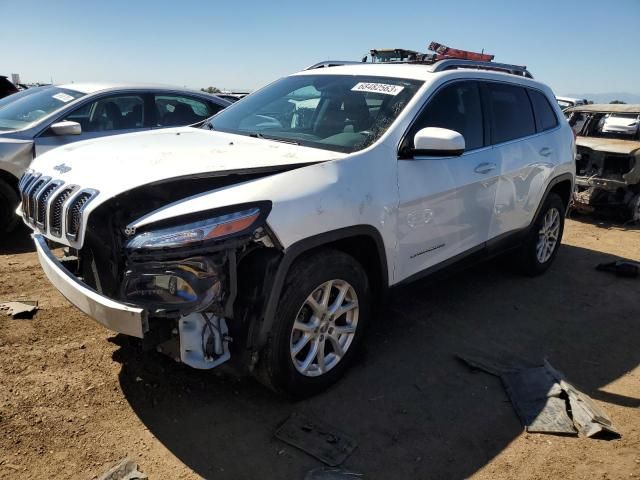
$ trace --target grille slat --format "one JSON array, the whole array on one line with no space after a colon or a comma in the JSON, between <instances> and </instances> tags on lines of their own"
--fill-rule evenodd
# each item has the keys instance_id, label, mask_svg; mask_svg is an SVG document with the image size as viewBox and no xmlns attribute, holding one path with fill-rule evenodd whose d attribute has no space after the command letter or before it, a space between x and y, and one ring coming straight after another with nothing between
<instances>
[{"instance_id":1,"label":"grille slat","mask_svg":"<svg viewBox=\"0 0 640 480\"><path fill-rule=\"evenodd\" d=\"M80 229L82 210L93 195L89 192L81 192L77 197L72 200L67 211L67 235L73 238L76 237Z\"/></svg>"},{"instance_id":2,"label":"grille slat","mask_svg":"<svg viewBox=\"0 0 640 480\"><path fill-rule=\"evenodd\" d=\"M36 212L36 224L41 228L46 230L47 210L47 203L49 199L52 195L58 188L62 183L59 181L55 181L50 183L42 189L37 198L36 205L37 205Z\"/></svg>"},{"instance_id":3,"label":"grille slat","mask_svg":"<svg viewBox=\"0 0 640 480\"><path fill-rule=\"evenodd\" d=\"M66 187L56 195L54 199L51 203L49 214L49 228L51 233L56 236L60 237L62 233L62 228L63 208L64 204L74 191L74 187Z\"/></svg>"}]
</instances>

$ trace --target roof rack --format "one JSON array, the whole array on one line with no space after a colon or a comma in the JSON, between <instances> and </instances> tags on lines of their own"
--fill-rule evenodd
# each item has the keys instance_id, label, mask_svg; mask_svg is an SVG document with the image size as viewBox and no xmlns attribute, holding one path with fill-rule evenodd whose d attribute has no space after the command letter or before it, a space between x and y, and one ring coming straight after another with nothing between
<instances>
[{"instance_id":1,"label":"roof rack","mask_svg":"<svg viewBox=\"0 0 640 480\"><path fill-rule=\"evenodd\" d=\"M532 74L527 70L526 66L523 66L486 61L467 60L463 59L446 58L435 62L431 71L436 72L461 68L477 69L503 72L526 77L529 78L533 78Z\"/></svg>"},{"instance_id":2,"label":"roof rack","mask_svg":"<svg viewBox=\"0 0 640 480\"><path fill-rule=\"evenodd\" d=\"M364 62L351 61L335 60L326 60L324 61L318 62L310 66L305 68L304 70L311 70L320 68L324 68L336 66L355 64L360 64Z\"/></svg>"},{"instance_id":3,"label":"roof rack","mask_svg":"<svg viewBox=\"0 0 640 480\"><path fill-rule=\"evenodd\" d=\"M371 63L394 64L419 64L431 66L431 71L435 72L463 68L497 71L530 78L534 78L525 66L492 62L494 55L450 48L432 41L427 48L435 53L422 53L405 49L370 49ZM369 57L365 56L361 62L353 61L331 60L319 62L306 68L305 70L355 64L366 63Z\"/></svg>"}]
</instances>

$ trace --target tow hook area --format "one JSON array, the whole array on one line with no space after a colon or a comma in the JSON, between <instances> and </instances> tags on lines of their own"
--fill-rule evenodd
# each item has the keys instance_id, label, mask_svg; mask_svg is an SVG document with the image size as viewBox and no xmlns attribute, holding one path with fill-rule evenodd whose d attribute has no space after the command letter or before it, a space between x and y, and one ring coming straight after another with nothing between
<instances>
[{"instance_id":1,"label":"tow hook area","mask_svg":"<svg viewBox=\"0 0 640 480\"><path fill-rule=\"evenodd\" d=\"M211 369L229 360L230 356L228 345L230 339L225 319L210 313L193 313L183 317L179 321L180 358L183 363L197 369Z\"/></svg>"}]
</instances>

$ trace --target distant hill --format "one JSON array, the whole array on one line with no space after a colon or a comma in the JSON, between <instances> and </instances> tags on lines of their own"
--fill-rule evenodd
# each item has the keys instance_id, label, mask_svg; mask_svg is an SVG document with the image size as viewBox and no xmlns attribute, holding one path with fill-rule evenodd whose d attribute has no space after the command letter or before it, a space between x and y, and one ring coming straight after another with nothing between
<instances>
[{"instance_id":1,"label":"distant hill","mask_svg":"<svg viewBox=\"0 0 640 480\"><path fill-rule=\"evenodd\" d=\"M595 103L608 103L613 100L620 100L626 103L635 104L640 104L640 95L628 93L613 92L611 93L579 93L581 94L574 93L570 93L562 96L572 97L577 98L585 98L594 102Z\"/></svg>"}]
</instances>

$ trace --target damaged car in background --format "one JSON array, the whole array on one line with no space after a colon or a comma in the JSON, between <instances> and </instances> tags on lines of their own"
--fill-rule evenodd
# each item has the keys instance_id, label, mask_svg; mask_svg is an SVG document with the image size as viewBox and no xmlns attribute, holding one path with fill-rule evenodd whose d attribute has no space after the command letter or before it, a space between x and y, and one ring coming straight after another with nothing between
<instances>
[{"instance_id":1,"label":"damaged car in background","mask_svg":"<svg viewBox=\"0 0 640 480\"><path fill-rule=\"evenodd\" d=\"M200 129L186 127L131 134L67 145L37 157L20 182L22 219L33 229L36 249L45 274L68 300L109 329L141 339L142 346L160 351L191 367L209 369L232 360L274 390L298 397L320 392L338 379L353 361L376 303L390 287L410 282L462 259L477 261L508 250L525 275L540 275L550 267L560 247L566 210L573 187L575 146L573 135L549 87L533 80L524 67L446 58L421 64L357 63L303 71L278 80L218 113ZM68 247L65 257L54 256L56 244Z\"/></svg>"},{"instance_id":2,"label":"damaged car in background","mask_svg":"<svg viewBox=\"0 0 640 480\"><path fill-rule=\"evenodd\" d=\"M575 210L585 213L601 212L607 214L613 214L640 222L640 105L612 104L586 105L565 110L570 125L576 135L577 152L576 159L576 189L574 193L572 205Z\"/></svg>"}]
</instances>

